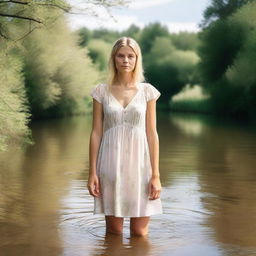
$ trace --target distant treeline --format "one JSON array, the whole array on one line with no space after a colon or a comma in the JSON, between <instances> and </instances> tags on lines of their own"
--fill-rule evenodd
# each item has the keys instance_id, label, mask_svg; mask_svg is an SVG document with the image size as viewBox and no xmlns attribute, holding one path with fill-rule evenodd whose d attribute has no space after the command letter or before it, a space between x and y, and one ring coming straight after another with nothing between
<instances>
[{"instance_id":1,"label":"distant treeline","mask_svg":"<svg viewBox=\"0 0 256 256\"><path fill-rule=\"evenodd\" d=\"M146 79L155 85L162 93L159 101L160 107L168 109L171 97L179 92L187 85L200 85L206 95L211 95L207 100L203 97L202 104L198 102L196 106L203 106L201 110L197 108L197 112L209 112L221 115L228 115L236 117L254 119L256 115L256 53L255 49L256 41L256 0L231 0L227 1L221 0L212 0L210 5L204 10L204 19L201 23L202 32L196 33L182 32L178 34L171 34L165 26L158 23L152 23L141 29L134 24L126 30L119 32L102 29L92 31L87 28L83 28L78 31L81 46L89 48L89 54L100 70L104 72L107 66L108 55L113 41L122 36L131 36L138 41L142 49ZM187 113L191 104L191 99L184 109Z\"/></svg>"},{"instance_id":2,"label":"distant treeline","mask_svg":"<svg viewBox=\"0 0 256 256\"><path fill-rule=\"evenodd\" d=\"M197 71L197 66L199 58L196 52L200 42L199 41L197 33L182 32L178 34L171 34L167 27L157 22L149 24L142 29L132 24L128 29L120 32L103 29L91 30L87 28L82 28L78 31L80 47L85 47L89 50L89 54L96 66L106 75L107 69L108 61L112 45L120 36L130 36L137 40L141 47L146 80L154 85L160 90L162 94L158 101L163 108L167 108L171 97L177 93L187 84L194 84L199 82L199 77Z\"/></svg>"}]
</instances>

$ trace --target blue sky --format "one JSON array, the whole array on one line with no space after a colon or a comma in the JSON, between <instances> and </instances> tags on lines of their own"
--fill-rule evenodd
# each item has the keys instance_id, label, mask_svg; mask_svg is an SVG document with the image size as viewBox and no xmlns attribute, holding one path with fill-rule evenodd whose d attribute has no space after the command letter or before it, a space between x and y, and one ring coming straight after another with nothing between
<instances>
[{"instance_id":1,"label":"blue sky","mask_svg":"<svg viewBox=\"0 0 256 256\"><path fill-rule=\"evenodd\" d=\"M102 8L93 9L99 15L100 19L91 16L79 15L69 15L69 24L72 29L76 29L85 26L92 29L99 28L106 28L121 31L127 28L132 24L134 24L142 28L151 22L159 22L167 26L170 32L190 31L195 32L199 31L198 24L202 19L204 10L211 2L211 0L138 0L134 0L129 3L127 7L121 7L110 10L115 19L110 17L105 10ZM79 4L79 0L73 0L71 4L77 3L77 5L82 6L81 1ZM86 8L85 4L83 7Z\"/></svg>"}]
</instances>

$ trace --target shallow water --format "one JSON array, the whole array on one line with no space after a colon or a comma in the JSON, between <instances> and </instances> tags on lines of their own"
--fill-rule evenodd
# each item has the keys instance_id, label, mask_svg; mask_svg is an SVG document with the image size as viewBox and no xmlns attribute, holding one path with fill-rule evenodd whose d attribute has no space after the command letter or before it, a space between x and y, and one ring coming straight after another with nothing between
<instances>
[{"instance_id":1,"label":"shallow water","mask_svg":"<svg viewBox=\"0 0 256 256\"><path fill-rule=\"evenodd\" d=\"M0 154L0 255L52 256L59 255L75 256L100 255L125 255L141 256L148 255L196 256L200 255L215 256L249 256L256 255L256 147L256 132L254 128L244 124L219 120L205 116L158 113L158 131L160 142L160 168L163 190L161 195L164 214L152 216L148 238L130 237L129 230L129 218L125 219L123 236L105 235L105 224L103 215L93 215L93 200L86 188L88 168L88 148L91 125L90 116L38 122L33 124L33 134L36 144L31 146L24 152L13 147L9 152Z\"/></svg>"}]
</instances>

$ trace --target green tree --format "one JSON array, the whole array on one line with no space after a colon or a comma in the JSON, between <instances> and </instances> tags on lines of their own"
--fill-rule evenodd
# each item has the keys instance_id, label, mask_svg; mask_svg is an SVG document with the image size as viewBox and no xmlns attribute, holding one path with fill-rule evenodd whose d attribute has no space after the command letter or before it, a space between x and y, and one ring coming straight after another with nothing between
<instances>
[{"instance_id":1,"label":"green tree","mask_svg":"<svg viewBox=\"0 0 256 256\"><path fill-rule=\"evenodd\" d=\"M200 25L203 27L205 27L212 23L212 22L217 20L220 19L222 20L226 18L232 14L244 5L250 2L254 2L256 0L211 0L211 5L206 8L203 15L204 19Z\"/></svg>"},{"instance_id":2,"label":"green tree","mask_svg":"<svg viewBox=\"0 0 256 256\"><path fill-rule=\"evenodd\" d=\"M182 32L181 32L177 34L170 34L170 37L172 42L175 46L177 49L187 51L185 50L197 51L198 45L199 47L199 42L198 33Z\"/></svg>"},{"instance_id":3,"label":"green tree","mask_svg":"<svg viewBox=\"0 0 256 256\"><path fill-rule=\"evenodd\" d=\"M111 14L110 10L114 7L126 5L129 2L126 0L91 0L80 2L81 6L82 7L78 7L70 1L69 3L65 0L50 0L52 1L44 0L0 0L0 37L7 39L18 40L22 39L31 33L32 31L55 21L57 17L49 15L47 16L44 14L50 10L59 10L64 13L75 14L84 14L88 15L97 16L98 15L96 10L99 6L103 7ZM17 34L17 22L23 22L26 26L26 30L22 32Z\"/></svg>"},{"instance_id":4,"label":"green tree","mask_svg":"<svg viewBox=\"0 0 256 256\"><path fill-rule=\"evenodd\" d=\"M98 72L92 64L91 60L88 56L88 52L86 48L81 49L76 45L77 39L69 32L64 18L60 18L49 28L34 32L26 41L23 46L27 49L25 59L25 68L26 88L33 116L33 118L37 118L53 116L60 116L81 113L84 108L84 100L90 87L97 82L100 77Z\"/></svg>"},{"instance_id":5,"label":"green tree","mask_svg":"<svg viewBox=\"0 0 256 256\"><path fill-rule=\"evenodd\" d=\"M77 31L77 33L79 38L78 42L81 47L83 47L87 46L89 41L91 40L93 33L91 30L85 27L82 28Z\"/></svg>"},{"instance_id":6,"label":"green tree","mask_svg":"<svg viewBox=\"0 0 256 256\"><path fill-rule=\"evenodd\" d=\"M95 65L97 66L99 70L103 71L107 69L108 61L110 54L112 46L110 43L108 43L105 41L97 39L93 39L88 42L88 46L87 47L89 51L89 55L92 59Z\"/></svg>"},{"instance_id":7,"label":"green tree","mask_svg":"<svg viewBox=\"0 0 256 256\"><path fill-rule=\"evenodd\" d=\"M140 36L141 30L139 27L133 24L127 29L125 30L120 34L122 34L126 36L134 38L137 42L138 41Z\"/></svg>"},{"instance_id":8,"label":"green tree","mask_svg":"<svg viewBox=\"0 0 256 256\"><path fill-rule=\"evenodd\" d=\"M205 85L215 81L221 78L228 68L233 62L241 48L245 39L244 32L244 27L238 25L235 27L231 25L228 21L224 20L225 21L219 20L214 23L207 29L200 33L200 38L203 42L199 48L199 55L201 59L199 65L202 75L203 82Z\"/></svg>"},{"instance_id":9,"label":"green tree","mask_svg":"<svg viewBox=\"0 0 256 256\"><path fill-rule=\"evenodd\" d=\"M0 81L1 85L0 90L1 95L0 104L1 115L0 116L0 149L7 148L9 144L22 138L22 136L30 135L30 131L27 126L32 113L33 117L52 116L56 116L79 113L86 111L85 106L86 97L90 87L100 79L100 74L93 65L88 55L87 49L79 49L76 45L78 38L73 38L69 30L63 17L65 13L77 13L89 15L95 15L94 9L100 5L110 11L111 8L125 4L126 0L94 0L84 1L84 6L79 9L63 0L0 0L0 60L1 74Z\"/></svg>"},{"instance_id":10,"label":"green tree","mask_svg":"<svg viewBox=\"0 0 256 256\"><path fill-rule=\"evenodd\" d=\"M0 47L0 68L1 72L0 81L0 145L0 151L7 150L9 144L15 144L25 142L32 142L30 135L30 131L27 126L30 118L29 108L25 91L24 84L24 80L22 72L22 61L18 58L12 45L4 43Z\"/></svg>"},{"instance_id":11,"label":"green tree","mask_svg":"<svg viewBox=\"0 0 256 256\"><path fill-rule=\"evenodd\" d=\"M199 50L199 54L201 58L199 65L202 79L202 83L211 96L212 104L216 112L223 114L229 114L237 116L252 117L256 115L256 79L254 71L256 67L255 54L254 48L256 43L256 24L255 20L256 2L248 3L238 10L228 18L223 20L219 20L212 24L201 33L202 45Z\"/></svg>"},{"instance_id":12,"label":"green tree","mask_svg":"<svg viewBox=\"0 0 256 256\"><path fill-rule=\"evenodd\" d=\"M169 32L167 27L162 25L158 22L154 22L156 23L151 23L145 27L142 31L140 36L139 41L142 51L144 54L148 53L153 45L154 41L156 37L169 37Z\"/></svg>"},{"instance_id":13,"label":"green tree","mask_svg":"<svg viewBox=\"0 0 256 256\"><path fill-rule=\"evenodd\" d=\"M97 29L93 31L93 38L102 40L107 42L108 43L114 44L112 43L119 38L121 36L120 32L107 29L103 28L99 28L101 29Z\"/></svg>"},{"instance_id":14,"label":"green tree","mask_svg":"<svg viewBox=\"0 0 256 256\"><path fill-rule=\"evenodd\" d=\"M149 53L145 57L145 68L146 72L145 74L148 80L149 81L162 91L162 95L160 101L168 105L170 98L181 90L187 83L191 84L195 82L195 77L196 71L195 67L199 59L196 53L192 51L183 51L176 49L172 42L170 38L162 37L157 37L154 42L152 47Z\"/></svg>"}]
</instances>

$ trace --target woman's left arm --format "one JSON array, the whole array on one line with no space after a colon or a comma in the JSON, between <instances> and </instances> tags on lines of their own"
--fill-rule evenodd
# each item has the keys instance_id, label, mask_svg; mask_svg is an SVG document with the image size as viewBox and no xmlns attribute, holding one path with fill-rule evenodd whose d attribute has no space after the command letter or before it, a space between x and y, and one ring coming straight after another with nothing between
<instances>
[{"instance_id":1,"label":"woman's left arm","mask_svg":"<svg viewBox=\"0 0 256 256\"><path fill-rule=\"evenodd\" d=\"M152 176L149 185L149 199L153 200L159 198L160 198L161 189L162 189L160 180L159 163L159 139L156 126L156 101L154 98L153 100L149 100L147 103L146 118L146 131L150 154L150 158L152 169Z\"/></svg>"}]
</instances>

